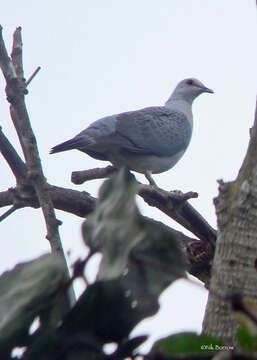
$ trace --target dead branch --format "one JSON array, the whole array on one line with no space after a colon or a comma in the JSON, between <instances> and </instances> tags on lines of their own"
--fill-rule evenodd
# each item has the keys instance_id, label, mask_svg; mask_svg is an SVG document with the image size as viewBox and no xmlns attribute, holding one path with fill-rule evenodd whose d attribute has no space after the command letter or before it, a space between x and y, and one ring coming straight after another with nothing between
<instances>
[{"instance_id":1,"label":"dead branch","mask_svg":"<svg viewBox=\"0 0 257 360\"><path fill-rule=\"evenodd\" d=\"M105 177L110 177L117 169L112 166L108 166L104 168L97 168L81 171L76 171L72 172L71 176L71 180L75 185L82 184L89 180L107 178Z\"/></svg>"},{"instance_id":2,"label":"dead branch","mask_svg":"<svg viewBox=\"0 0 257 360\"><path fill-rule=\"evenodd\" d=\"M13 173L16 178L17 183L23 181L26 177L27 171L25 163L23 162L16 151L11 144L2 131L1 126L0 129L0 151L10 167Z\"/></svg>"},{"instance_id":3,"label":"dead branch","mask_svg":"<svg viewBox=\"0 0 257 360\"><path fill-rule=\"evenodd\" d=\"M10 103L10 111L13 123L19 138L24 156L27 169L27 178L29 182L33 187L36 193L45 221L47 232L46 238L49 240L52 251L61 255L65 264L66 262L65 257L61 242L58 228L60 224L56 218L53 205L52 200L48 192L48 185L45 179L42 168L36 141L30 122L29 116L26 108L24 96L27 92L24 76L22 57L22 46L21 29L20 27L15 30L13 38L13 45L11 59L8 55L2 34L2 27L0 27L0 66L6 81L6 91L7 99ZM76 298L71 294L72 300ZM68 276L68 269L66 264L67 271Z\"/></svg>"},{"instance_id":4,"label":"dead branch","mask_svg":"<svg viewBox=\"0 0 257 360\"><path fill-rule=\"evenodd\" d=\"M26 84L25 82L26 88L31 82L40 70L41 68L42 67L37 67L37 68L32 74L26 82Z\"/></svg>"},{"instance_id":5,"label":"dead branch","mask_svg":"<svg viewBox=\"0 0 257 360\"><path fill-rule=\"evenodd\" d=\"M8 57L1 31L0 36L0 49L2 50L0 53L0 65L6 80L7 84L6 90L7 98L10 103L10 110L12 119L17 133L19 137L23 152L26 162L28 178L33 185L37 194L40 205L44 215L47 231L47 238L50 242L53 252L63 252L58 229L58 222L55 216L52 201L46 190L47 189L46 182L44 177L35 137L31 126L24 99L24 94L26 91L23 73L22 54L22 49L21 28L17 28L13 37L13 41L12 60ZM14 76L11 82L9 78L8 70L11 66L14 70Z\"/></svg>"},{"instance_id":6,"label":"dead branch","mask_svg":"<svg viewBox=\"0 0 257 360\"><path fill-rule=\"evenodd\" d=\"M12 62L14 66L16 73L18 79L24 79L23 61L22 58L22 49L23 43L22 45L21 31L21 27L18 27L14 33L13 36L13 46L11 56Z\"/></svg>"},{"instance_id":7,"label":"dead branch","mask_svg":"<svg viewBox=\"0 0 257 360\"><path fill-rule=\"evenodd\" d=\"M170 217L194 234L201 240L207 242L212 248L214 250L216 239L216 231L208 223L197 211L194 207L187 202L188 197L196 197L194 193L179 194L176 192L169 192L154 186L146 185L140 185L139 195L151 206L156 207Z\"/></svg>"},{"instance_id":8,"label":"dead branch","mask_svg":"<svg viewBox=\"0 0 257 360\"><path fill-rule=\"evenodd\" d=\"M1 222L15 211L19 208L18 207L14 205L9 209L5 212L5 213L0 216L0 222Z\"/></svg>"},{"instance_id":9,"label":"dead branch","mask_svg":"<svg viewBox=\"0 0 257 360\"><path fill-rule=\"evenodd\" d=\"M169 192L152 185L146 185L140 184L140 189L138 194L141 196L148 205L156 207L177 222L194 234L200 239L207 242L213 250L215 246L216 238L216 230L211 227L208 223L186 200L197 197L196 192L191 192L184 194L180 192ZM105 168L97 168L84 171L77 171L72 173L71 179L74 184L81 184L88 180L97 179L108 177L117 170L112 166L108 166Z\"/></svg>"},{"instance_id":10,"label":"dead branch","mask_svg":"<svg viewBox=\"0 0 257 360\"><path fill-rule=\"evenodd\" d=\"M168 231L171 231L173 235L181 246L187 260L188 266L188 271L202 281L208 286L208 282L210 275L210 263L212 256L210 249L206 246L206 242L197 240L184 235L184 234L165 225L157 222ZM51 185L48 185L48 192L55 208L78 216L83 218L93 211L97 200L88 194L88 193L70 189L67 189ZM29 192L25 195L23 191L19 188L12 188L7 191L0 192L0 207L10 206L14 204L20 208L27 207L39 207L38 199L35 193ZM151 219L151 221L156 222L155 220Z\"/></svg>"}]
</instances>

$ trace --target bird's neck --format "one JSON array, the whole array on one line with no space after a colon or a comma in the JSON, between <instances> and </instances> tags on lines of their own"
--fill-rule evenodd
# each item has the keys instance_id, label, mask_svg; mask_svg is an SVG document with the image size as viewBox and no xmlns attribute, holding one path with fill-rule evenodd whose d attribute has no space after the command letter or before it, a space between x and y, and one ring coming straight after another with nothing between
<instances>
[{"instance_id":1,"label":"bird's neck","mask_svg":"<svg viewBox=\"0 0 257 360\"><path fill-rule=\"evenodd\" d=\"M192 127L193 125L192 104L192 102L190 102L181 98L177 98L173 96L169 98L165 104L165 107L169 108L169 109L178 111L178 109L186 115Z\"/></svg>"}]
</instances>

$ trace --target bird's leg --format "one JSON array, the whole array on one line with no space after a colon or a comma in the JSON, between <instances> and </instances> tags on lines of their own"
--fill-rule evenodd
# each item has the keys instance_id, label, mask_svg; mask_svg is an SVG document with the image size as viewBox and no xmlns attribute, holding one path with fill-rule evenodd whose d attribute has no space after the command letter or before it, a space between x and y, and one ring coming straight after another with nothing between
<instances>
[{"instance_id":1,"label":"bird's leg","mask_svg":"<svg viewBox=\"0 0 257 360\"><path fill-rule=\"evenodd\" d=\"M157 185L155 181L154 181L151 175L151 172L147 170L146 171L144 174L147 179L148 180L150 185L158 186Z\"/></svg>"}]
</instances>

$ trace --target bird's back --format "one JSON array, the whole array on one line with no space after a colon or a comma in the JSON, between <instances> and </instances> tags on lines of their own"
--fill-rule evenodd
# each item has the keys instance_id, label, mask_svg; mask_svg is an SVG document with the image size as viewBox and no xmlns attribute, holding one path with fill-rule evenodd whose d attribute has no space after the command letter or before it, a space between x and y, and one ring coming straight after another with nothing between
<instances>
[{"instance_id":1,"label":"bird's back","mask_svg":"<svg viewBox=\"0 0 257 360\"><path fill-rule=\"evenodd\" d=\"M192 128L186 115L182 112L174 110L164 106L162 107L149 107L141 110L124 113L117 116L116 125L116 133L121 135L129 140L132 145L127 147L127 150L137 153L160 156L171 156L186 148L190 140L192 132Z\"/></svg>"}]
</instances>

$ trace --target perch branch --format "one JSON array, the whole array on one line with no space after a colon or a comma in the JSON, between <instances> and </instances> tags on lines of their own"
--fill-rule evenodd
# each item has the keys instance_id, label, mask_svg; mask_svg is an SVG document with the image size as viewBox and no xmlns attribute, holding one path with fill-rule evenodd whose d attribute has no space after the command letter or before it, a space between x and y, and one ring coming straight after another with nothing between
<instances>
[{"instance_id":1,"label":"perch branch","mask_svg":"<svg viewBox=\"0 0 257 360\"><path fill-rule=\"evenodd\" d=\"M76 171L72 172L71 177L71 181L75 184L82 184L86 181L96 179L100 179L108 177L112 175L117 170L115 167L111 166L107 166L106 168L97 168L81 171Z\"/></svg>"},{"instance_id":2,"label":"perch branch","mask_svg":"<svg viewBox=\"0 0 257 360\"><path fill-rule=\"evenodd\" d=\"M176 221L195 235L201 240L208 242L213 250L216 239L216 231L208 223L186 200L197 197L197 194L193 192L189 192L185 194L178 192L169 192L154 186L140 184L139 194L149 205L157 208ZM77 184L81 184L86 181L94 179L98 179L108 177L116 170L113 166L108 166L105 168L97 168L84 171L79 171L73 172L71 178L73 183Z\"/></svg>"}]
</instances>

